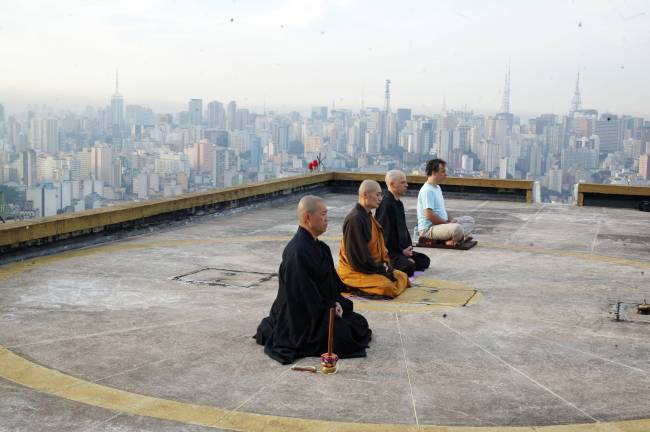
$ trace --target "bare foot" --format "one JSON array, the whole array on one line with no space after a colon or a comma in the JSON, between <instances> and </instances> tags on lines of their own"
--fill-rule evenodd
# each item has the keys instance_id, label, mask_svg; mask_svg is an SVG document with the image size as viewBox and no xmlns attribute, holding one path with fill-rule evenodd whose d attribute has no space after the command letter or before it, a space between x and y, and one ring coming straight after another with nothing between
<instances>
[{"instance_id":1,"label":"bare foot","mask_svg":"<svg viewBox=\"0 0 650 432\"><path fill-rule=\"evenodd\" d=\"M445 245L450 246L455 246L459 243L452 239L445 241Z\"/></svg>"}]
</instances>

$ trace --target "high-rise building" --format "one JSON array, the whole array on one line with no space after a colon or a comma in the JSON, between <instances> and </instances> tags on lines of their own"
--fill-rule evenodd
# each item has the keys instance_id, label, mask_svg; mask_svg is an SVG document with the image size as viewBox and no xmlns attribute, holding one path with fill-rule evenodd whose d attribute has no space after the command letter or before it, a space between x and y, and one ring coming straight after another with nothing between
<instances>
[{"instance_id":1,"label":"high-rise building","mask_svg":"<svg viewBox=\"0 0 650 432\"><path fill-rule=\"evenodd\" d=\"M499 167L499 163L500 145L497 143L490 140L482 139L479 145L479 151L478 155L481 162L481 167L484 171L491 172L496 171Z\"/></svg>"},{"instance_id":2,"label":"high-rise building","mask_svg":"<svg viewBox=\"0 0 650 432\"><path fill-rule=\"evenodd\" d=\"M239 109L236 111L235 120L235 130L244 130L247 126L249 123L249 110L247 109Z\"/></svg>"},{"instance_id":3,"label":"high-rise building","mask_svg":"<svg viewBox=\"0 0 650 432\"><path fill-rule=\"evenodd\" d=\"M219 187L227 187L232 185L232 176L237 172L238 158L234 150L221 147L216 147L215 150L211 172L213 180L213 185Z\"/></svg>"},{"instance_id":4,"label":"high-rise building","mask_svg":"<svg viewBox=\"0 0 650 432\"><path fill-rule=\"evenodd\" d=\"M18 176L22 184L28 187L32 187L36 185L37 165L36 158L37 160L37 153L33 150L26 150L21 153L19 160L18 167Z\"/></svg>"},{"instance_id":5,"label":"high-rise building","mask_svg":"<svg viewBox=\"0 0 650 432\"><path fill-rule=\"evenodd\" d=\"M285 124L282 124L274 122L271 127L272 137L272 141L274 144L274 150L279 153L279 152L283 152L288 150L289 137L289 126Z\"/></svg>"},{"instance_id":6,"label":"high-rise building","mask_svg":"<svg viewBox=\"0 0 650 432\"><path fill-rule=\"evenodd\" d=\"M61 193L60 188L60 184L47 183L36 187L31 187L26 190L26 200L32 202L33 208L36 212L37 217L44 217L56 215L59 208L60 197Z\"/></svg>"},{"instance_id":7,"label":"high-rise building","mask_svg":"<svg viewBox=\"0 0 650 432\"><path fill-rule=\"evenodd\" d=\"M328 108L325 106L314 106L313 108L312 106L311 116L311 120L314 121L326 121L328 117Z\"/></svg>"},{"instance_id":8,"label":"high-rise building","mask_svg":"<svg viewBox=\"0 0 650 432\"><path fill-rule=\"evenodd\" d=\"M5 110L3 105L1 103L0 105L0 123L5 121Z\"/></svg>"},{"instance_id":9,"label":"high-rise building","mask_svg":"<svg viewBox=\"0 0 650 432\"><path fill-rule=\"evenodd\" d=\"M207 110L208 108L207 120L208 128L212 129L217 128L224 129L226 126L226 114L224 109L223 104L217 101L213 101L208 103Z\"/></svg>"},{"instance_id":10,"label":"high-rise building","mask_svg":"<svg viewBox=\"0 0 650 432\"><path fill-rule=\"evenodd\" d=\"M639 175L643 178L647 180L650 180L650 154L644 154L639 157Z\"/></svg>"},{"instance_id":11,"label":"high-rise building","mask_svg":"<svg viewBox=\"0 0 650 432\"><path fill-rule=\"evenodd\" d=\"M600 139L600 154L604 155L622 150L622 142L620 121L616 115L608 113L603 113L597 122L596 120L595 133Z\"/></svg>"},{"instance_id":12,"label":"high-rise building","mask_svg":"<svg viewBox=\"0 0 650 432\"><path fill-rule=\"evenodd\" d=\"M580 111L582 108L582 100L579 87L579 74L578 72L577 76L575 89L571 104L571 111L574 112Z\"/></svg>"},{"instance_id":13,"label":"high-rise building","mask_svg":"<svg viewBox=\"0 0 650 432\"><path fill-rule=\"evenodd\" d=\"M95 179L102 181L106 184L111 184L112 176L112 167L113 153L111 148L104 144L99 144L91 149L91 172L94 173Z\"/></svg>"},{"instance_id":14,"label":"high-rise building","mask_svg":"<svg viewBox=\"0 0 650 432\"><path fill-rule=\"evenodd\" d=\"M54 181L54 172L56 168L56 161L52 155L41 154L37 159L37 172L36 177L38 182L49 181Z\"/></svg>"},{"instance_id":15,"label":"high-rise building","mask_svg":"<svg viewBox=\"0 0 650 432\"><path fill-rule=\"evenodd\" d=\"M190 125L201 125L203 122L203 116L202 99L190 99L188 105L189 121Z\"/></svg>"},{"instance_id":16,"label":"high-rise building","mask_svg":"<svg viewBox=\"0 0 650 432\"><path fill-rule=\"evenodd\" d=\"M315 136L307 136L304 145L304 149L305 153L316 153L321 151L321 147L323 141L321 136L313 135Z\"/></svg>"},{"instance_id":17,"label":"high-rise building","mask_svg":"<svg viewBox=\"0 0 650 432\"><path fill-rule=\"evenodd\" d=\"M402 130L405 126L406 125L406 121L411 120L412 114L411 109L405 108L398 108L397 111L397 118L398 132Z\"/></svg>"},{"instance_id":18,"label":"high-rise building","mask_svg":"<svg viewBox=\"0 0 650 432\"><path fill-rule=\"evenodd\" d=\"M558 168L551 168L548 173L548 189L555 192L560 193L562 192L563 170Z\"/></svg>"},{"instance_id":19,"label":"high-rise building","mask_svg":"<svg viewBox=\"0 0 650 432\"><path fill-rule=\"evenodd\" d=\"M228 103L227 108L227 129L232 131L235 130L235 123L236 117L237 105L235 101L232 101Z\"/></svg>"},{"instance_id":20,"label":"high-rise building","mask_svg":"<svg viewBox=\"0 0 650 432\"><path fill-rule=\"evenodd\" d=\"M31 148L51 154L56 154L59 150L59 133L58 120L53 118L32 118L30 122L30 137L29 139Z\"/></svg>"},{"instance_id":21,"label":"high-rise building","mask_svg":"<svg viewBox=\"0 0 650 432\"><path fill-rule=\"evenodd\" d=\"M509 64L506 72L505 79L503 95L502 103L501 108L501 113L510 113L510 66Z\"/></svg>"},{"instance_id":22,"label":"high-rise building","mask_svg":"<svg viewBox=\"0 0 650 432\"><path fill-rule=\"evenodd\" d=\"M192 165L192 168L196 171L204 173L210 173L212 169L213 165L214 155L214 145L207 140L202 140L194 144L193 151L193 156L191 161Z\"/></svg>"},{"instance_id":23,"label":"high-rise building","mask_svg":"<svg viewBox=\"0 0 650 432\"><path fill-rule=\"evenodd\" d=\"M93 173L92 173L91 169L92 165L91 161L92 157L92 153L90 149L85 149L76 154L79 161L79 179L82 180L90 178Z\"/></svg>"},{"instance_id":24,"label":"high-rise building","mask_svg":"<svg viewBox=\"0 0 650 432\"><path fill-rule=\"evenodd\" d=\"M43 129L42 138L42 149L47 152L53 155L59 153L60 136L60 132L59 127L58 120L54 118L47 118L42 121L42 131Z\"/></svg>"},{"instance_id":25,"label":"high-rise building","mask_svg":"<svg viewBox=\"0 0 650 432\"><path fill-rule=\"evenodd\" d=\"M121 139L124 129L124 102L123 98L119 93L119 88L118 71L116 71L115 94L111 98L111 105L110 114L111 124L110 122L113 137L120 137Z\"/></svg>"}]
</instances>

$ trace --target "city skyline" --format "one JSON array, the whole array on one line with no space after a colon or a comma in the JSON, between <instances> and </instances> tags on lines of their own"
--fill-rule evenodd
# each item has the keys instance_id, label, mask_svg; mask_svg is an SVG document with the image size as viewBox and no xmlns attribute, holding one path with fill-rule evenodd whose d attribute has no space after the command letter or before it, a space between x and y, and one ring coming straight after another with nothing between
<instances>
[{"instance_id":1,"label":"city skyline","mask_svg":"<svg viewBox=\"0 0 650 432\"><path fill-rule=\"evenodd\" d=\"M650 60L641 54L649 42L647 2L611 2L604 5L591 2L486 5L467 2L431 5L412 1L398 8L387 3L373 8L369 2L295 2L244 4L237 2L211 3L196 1L175 9L165 2L151 1L135 5L124 2L108 5L72 1L43 4L36 2L0 5L0 45L8 60L0 82L0 101L8 112L24 111L28 104L47 104L56 108L81 109L87 105L104 106L111 93L115 66L120 67L120 90L127 104L145 105L159 112L182 111L190 98L222 101L237 100L242 107L301 108L318 105L358 110L363 97L366 106L383 106L383 80L392 80L392 108L407 107L425 115L441 111L444 100L449 109L468 109L482 113L498 112L503 100L503 76L510 63L511 111L525 118L542 113L566 113L570 107L576 74L580 72L584 108L649 117L650 86L644 84Z\"/></svg>"}]
</instances>

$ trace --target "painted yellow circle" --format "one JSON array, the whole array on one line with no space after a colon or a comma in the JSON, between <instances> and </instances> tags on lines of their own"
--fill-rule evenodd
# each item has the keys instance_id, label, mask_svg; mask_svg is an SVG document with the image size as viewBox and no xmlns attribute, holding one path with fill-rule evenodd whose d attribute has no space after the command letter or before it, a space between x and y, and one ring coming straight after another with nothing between
<instances>
[{"instance_id":1,"label":"painted yellow circle","mask_svg":"<svg viewBox=\"0 0 650 432\"><path fill-rule=\"evenodd\" d=\"M463 432L467 431L484 432L505 431L592 432L650 431L650 419L616 421L607 423L555 425L533 427L478 427L356 423L306 419L258 414L179 402L129 392L86 381L34 363L0 346L0 377L40 392L89 405L124 413L209 427L262 432L277 431L323 431L407 432L430 431ZM159 247L177 247L181 245L248 242L253 241L287 241L287 237L232 237L217 239L174 240L138 243L116 243L85 249L71 251L11 264L0 267L0 282L41 265L51 264L71 258L114 251L137 250ZM410 294L404 293L402 300L393 301L397 308L409 308L410 313L419 308L428 308L434 305L418 305L417 302L433 298L442 300L441 296L434 296L437 292L450 291L473 291L470 287L454 282L425 278L417 278ZM649 268L650 262L617 258L584 253L491 244L483 246L526 252L564 256L608 262L613 264ZM371 307L385 307L369 302L364 305L357 301L358 309L372 310ZM446 303L441 300L435 307L459 307L460 301ZM474 304L480 296L477 292L468 304Z\"/></svg>"}]
</instances>

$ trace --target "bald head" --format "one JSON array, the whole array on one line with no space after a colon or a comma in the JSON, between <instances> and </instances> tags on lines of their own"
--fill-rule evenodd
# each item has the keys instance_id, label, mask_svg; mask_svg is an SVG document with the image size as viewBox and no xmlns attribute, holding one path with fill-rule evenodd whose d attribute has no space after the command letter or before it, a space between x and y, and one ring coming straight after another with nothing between
<instances>
[{"instance_id":1,"label":"bald head","mask_svg":"<svg viewBox=\"0 0 650 432\"><path fill-rule=\"evenodd\" d=\"M399 181L403 178L405 178L405 173L400 170L391 170L386 173L385 180L386 185L390 188L391 184L397 183Z\"/></svg>"},{"instance_id":2,"label":"bald head","mask_svg":"<svg viewBox=\"0 0 650 432\"><path fill-rule=\"evenodd\" d=\"M397 170L391 170L386 173L385 180L387 187L394 197L397 199L406 194L408 187L406 176L403 171Z\"/></svg>"},{"instance_id":3,"label":"bald head","mask_svg":"<svg viewBox=\"0 0 650 432\"><path fill-rule=\"evenodd\" d=\"M364 193L381 191L381 188L378 182L377 182L373 180L367 179L362 181L359 188L359 194L360 196L364 194Z\"/></svg>"},{"instance_id":4,"label":"bald head","mask_svg":"<svg viewBox=\"0 0 650 432\"><path fill-rule=\"evenodd\" d=\"M319 197L312 195L305 195L299 202L297 209L298 219L301 226L304 222L305 214L313 214L321 208L321 205L324 206L324 201Z\"/></svg>"},{"instance_id":5,"label":"bald head","mask_svg":"<svg viewBox=\"0 0 650 432\"><path fill-rule=\"evenodd\" d=\"M359 189L359 204L365 208L365 210L369 212L373 209L378 208L381 201L381 188L378 182L371 180L367 179L361 182Z\"/></svg>"}]
</instances>

